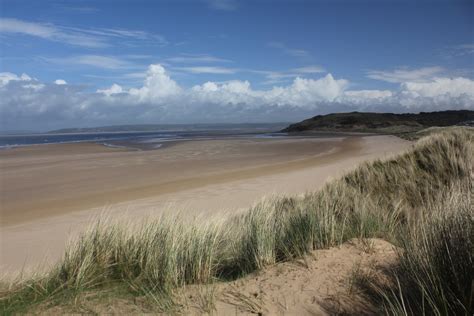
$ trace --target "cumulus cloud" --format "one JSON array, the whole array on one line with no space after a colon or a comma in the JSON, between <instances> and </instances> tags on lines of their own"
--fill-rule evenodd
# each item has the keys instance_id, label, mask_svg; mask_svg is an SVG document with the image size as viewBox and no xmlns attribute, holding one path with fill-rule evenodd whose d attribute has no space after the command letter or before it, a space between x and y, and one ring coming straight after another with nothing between
<instances>
[{"instance_id":1,"label":"cumulus cloud","mask_svg":"<svg viewBox=\"0 0 474 316\"><path fill-rule=\"evenodd\" d=\"M310 107L316 102L330 102L335 100L345 88L348 82L343 79L335 80L330 73L324 77L316 80L310 79L296 78L291 85L283 87L275 87L269 90L254 90L248 81L233 81L222 83L207 82L202 85L197 85L192 88L192 97L202 102L223 104L236 103L243 103L251 105L260 105L264 104L280 106L289 105L300 107Z\"/></svg>"},{"instance_id":2,"label":"cumulus cloud","mask_svg":"<svg viewBox=\"0 0 474 316\"><path fill-rule=\"evenodd\" d=\"M32 80L32 78L25 74L23 74L19 76L15 74L7 72L4 72L0 73L0 87L3 86L7 85L10 81L28 81Z\"/></svg>"},{"instance_id":3,"label":"cumulus cloud","mask_svg":"<svg viewBox=\"0 0 474 316\"><path fill-rule=\"evenodd\" d=\"M58 79L53 82L57 85L65 85L68 83L64 80L62 79Z\"/></svg>"},{"instance_id":4,"label":"cumulus cloud","mask_svg":"<svg viewBox=\"0 0 474 316\"><path fill-rule=\"evenodd\" d=\"M465 96L474 100L474 81L469 79L460 77L461 78L435 78L429 82L407 82L402 84L404 93L414 97L437 97L442 96L455 97L460 97Z\"/></svg>"},{"instance_id":5,"label":"cumulus cloud","mask_svg":"<svg viewBox=\"0 0 474 316\"><path fill-rule=\"evenodd\" d=\"M188 88L183 87L173 80L161 64L149 65L142 87L126 88L117 84L91 92L84 91L82 86L50 84L43 83L25 74L0 73L0 114L4 128L30 128L35 127L44 129L68 126L86 126L111 124L175 122L185 123L196 122L232 122L293 121L317 114L342 111L366 110L375 111L410 112L450 109L474 109L474 81L464 77L450 78L440 77L423 81L408 81L401 83L396 90L359 90L349 89L352 83L342 78L335 78L329 73L317 79L296 77L290 84L277 86L267 89L255 89L249 81L239 80L224 82L207 82Z\"/></svg>"},{"instance_id":6,"label":"cumulus cloud","mask_svg":"<svg viewBox=\"0 0 474 316\"><path fill-rule=\"evenodd\" d=\"M99 89L98 88L97 93L101 93L107 96L110 96L114 94L118 94L123 92L123 90L121 86L117 84L113 84L112 86L106 89Z\"/></svg>"},{"instance_id":7,"label":"cumulus cloud","mask_svg":"<svg viewBox=\"0 0 474 316\"><path fill-rule=\"evenodd\" d=\"M149 66L144 84L144 86L138 89L131 89L127 92L132 96L136 96L139 101L143 101L158 102L162 101L169 97L179 95L182 90L180 86L173 80L170 77L167 73L164 67L159 64Z\"/></svg>"},{"instance_id":8,"label":"cumulus cloud","mask_svg":"<svg viewBox=\"0 0 474 316\"><path fill-rule=\"evenodd\" d=\"M357 90L353 91L345 91L344 94L345 96L350 97L364 99L378 99L391 97L394 94L389 90Z\"/></svg>"}]
</instances>

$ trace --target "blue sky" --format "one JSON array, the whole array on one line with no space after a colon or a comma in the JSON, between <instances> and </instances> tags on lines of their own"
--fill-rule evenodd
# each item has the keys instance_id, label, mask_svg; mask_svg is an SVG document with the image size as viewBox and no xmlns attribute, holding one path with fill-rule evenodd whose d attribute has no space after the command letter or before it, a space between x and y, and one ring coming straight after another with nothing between
<instances>
[{"instance_id":1,"label":"blue sky","mask_svg":"<svg viewBox=\"0 0 474 316\"><path fill-rule=\"evenodd\" d=\"M200 0L190 1L50 1L2 0L1 5L0 37L1 41L0 112L4 129L29 126L40 129L68 125L88 126L97 124L206 122L283 121L300 119L313 114L347 110L365 110L401 112L473 107L474 49L474 3L470 1L399 1L393 0L371 1L354 0L274 1Z\"/></svg>"}]
</instances>

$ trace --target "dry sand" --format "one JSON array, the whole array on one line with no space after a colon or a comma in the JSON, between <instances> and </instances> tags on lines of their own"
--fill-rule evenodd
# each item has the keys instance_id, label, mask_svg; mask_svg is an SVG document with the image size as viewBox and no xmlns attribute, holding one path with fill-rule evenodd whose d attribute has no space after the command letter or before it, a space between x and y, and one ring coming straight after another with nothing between
<instances>
[{"instance_id":1,"label":"dry sand","mask_svg":"<svg viewBox=\"0 0 474 316\"><path fill-rule=\"evenodd\" d=\"M236 281L216 284L205 287L194 286L184 289L184 304L187 308L184 314L202 314L206 310L202 300L206 298L206 292L214 292L214 311L216 315L250 315L254 314L267 315L377 315L377 309L366 300L355 283L355 273L363 273L379 279L385 278L383 272L397 261L396 248L386 241L379 239L369 239L362 241L354 239L338 247L322 250L315 250L303 258L289 262L275 264Z\"/></svg>"},{"instance_id":2,"label":"dry sand","mask_svg":"<svg viewBox=\"0 0 474 316\"><path fill-rule=\"evenodd\" d=\"M265 195L280 194L295 194L318 189L328 178L335 177L365 160L385 157L408 148L410 143L392 136L352 136L339 138L249 139L218 140L183 142L162 149L151 151L130 151L93 144L69 144L33 146L0 151L1 216L0 265L4 270L16 271L21 268L54 261L60 256L67 238L83 230L92 217L105 209L114 217L123 216L141 217L160 213L181 211L191 214L214 214L224 211L231 212L247 208Z\"/></svg>"}]
</instances>

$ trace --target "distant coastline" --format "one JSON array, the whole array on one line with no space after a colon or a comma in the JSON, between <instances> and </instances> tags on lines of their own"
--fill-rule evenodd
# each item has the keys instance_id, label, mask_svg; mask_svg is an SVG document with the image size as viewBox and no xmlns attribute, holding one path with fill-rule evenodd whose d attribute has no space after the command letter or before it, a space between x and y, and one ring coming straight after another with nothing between
<instances>
[{"instance_id":1,"label":"distant coastline","mask_svg":"<svg viewBox=\"0 0 474 316\"><path fill-rule=\"evenodd\" d=\"M460 110L458 111L450 111L428 112L398 114L390 113L357 112L341 113L335 113L324 115L318 115L313 117L291 125L281 130L281 132L292 133L311 133L316 131L349 132L367 132L381 134L390 134L400 136L420 131L427 128L434 127L442 127L458 125L465 126L474 126L474 111L466 110Z\"/></svg>"},{"instance_id":2,"label":"distant coastline","mask_svg":"<svg viewBox=\"0 0 474 316\"><path fill-rule=\"evenodd\" d=\"M266 130L273 131L278 130L289 124L289 122L277 122L275 123L215 123L203 124L205 123L197 124L138 124L116 125L92 127L85 127L67 128L52 130L45 133L46 134L97 133L140 132L175 131L213 131L246 130L244 131L253 130Z\"/></svg>"}]
</instances>

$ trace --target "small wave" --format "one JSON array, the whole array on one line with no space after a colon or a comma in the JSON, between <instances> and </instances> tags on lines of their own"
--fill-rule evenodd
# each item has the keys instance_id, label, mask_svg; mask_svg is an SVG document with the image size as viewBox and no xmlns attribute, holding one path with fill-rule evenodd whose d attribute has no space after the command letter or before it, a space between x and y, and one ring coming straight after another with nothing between
<instances>
[{"instance_id":1,"label":"small wave","mask_svg":"<svg viewBox=\"0 0 474 316\"><path fill-rule=\"evenodd\" d=\"M131 149L135 149L137 148L129 147L128 146L113 144L104 142L102 143L101 144L107 147L114 148L118 148Z\"/></svg>"},{"instance_id":2,"label":"small wave","mask_svg":"<svg viewBox=\"0 0 474 316\"><path fill-rule=\"evenodd\" d=\"M288 136L288 134L286 133L273 133L269 134L259 134L254 136L254 138L287 138Z\"/></svg>"},{"instance_id":3,"label":"small wave","mask_svg":"<svg viewBox=\"0 0 474 316\"><path fill-rule=\"evenodd\" d=\"M170 135L166 135L167 137L160 137L143 140L140 140L139 143L144 144L152 143L156 143L164 141L180 140L182 138L178 136L176 136L168 137Z\"/></svg>"}]
</instances>

